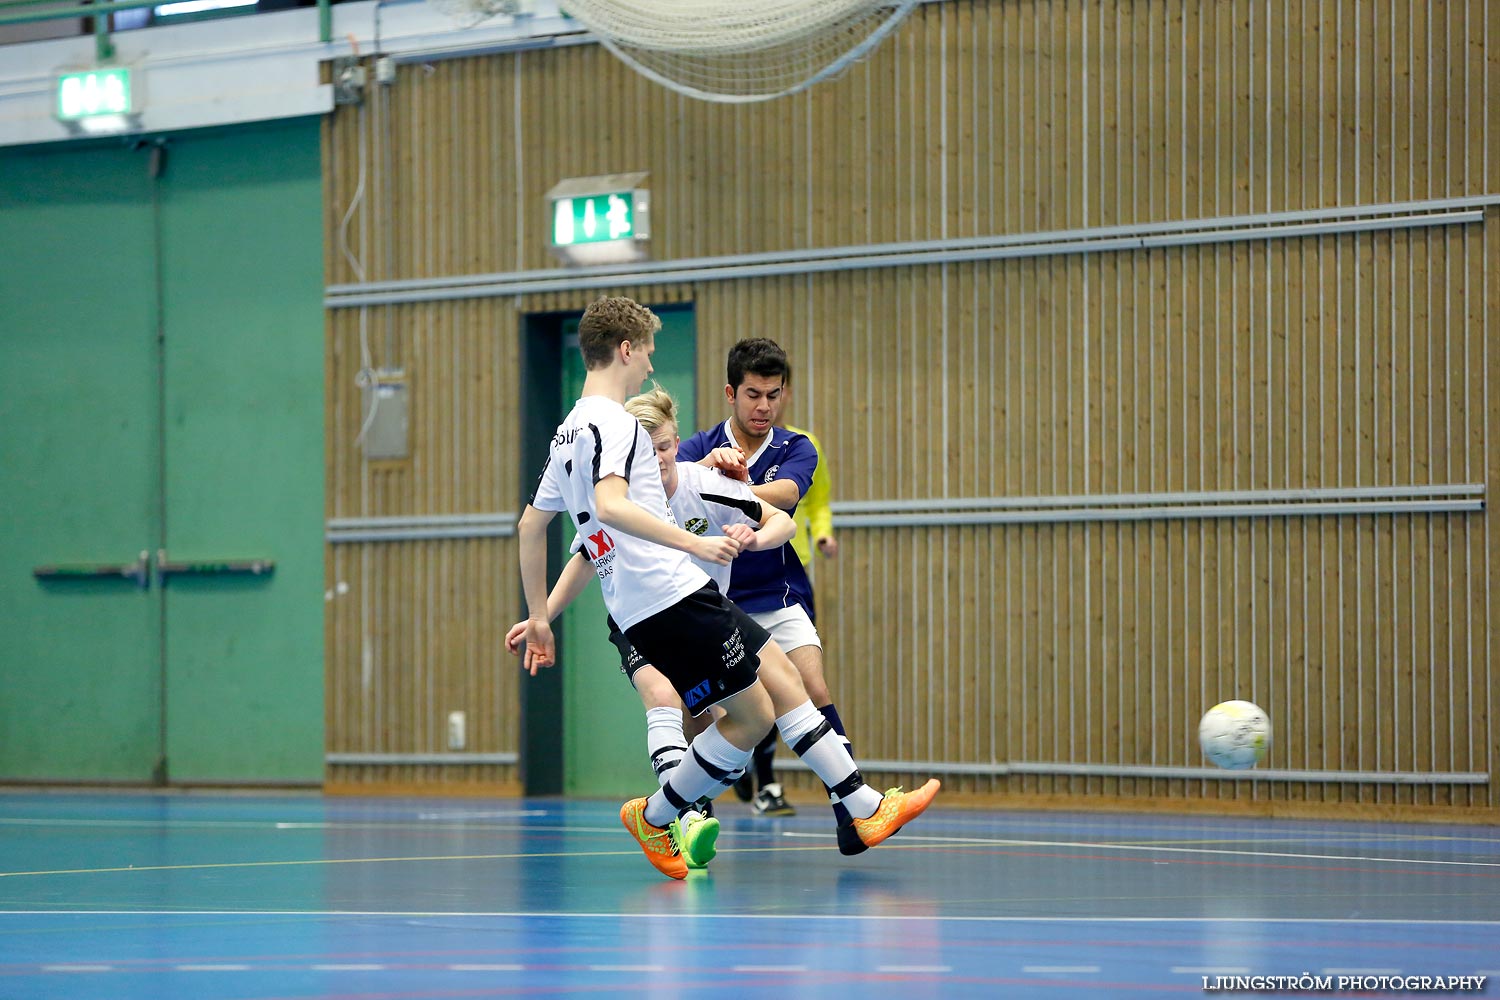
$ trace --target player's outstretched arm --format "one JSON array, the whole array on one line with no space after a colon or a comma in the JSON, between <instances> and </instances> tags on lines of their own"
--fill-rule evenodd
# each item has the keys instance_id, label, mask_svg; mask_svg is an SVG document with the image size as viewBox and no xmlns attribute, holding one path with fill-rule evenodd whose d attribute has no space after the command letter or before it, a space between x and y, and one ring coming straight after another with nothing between
<instances>
[{"instance_id":1,"label":"player's outstretched arm","mask_svg":"<svg viewBox=\"0 0 1500 1000\"><path fill-rule=\"evenodd\" d=\"M777 479L770 483L751 486L753 491L758 499L784 511L793 509L800 500L802 494L799 485L793 479Z\"/></svg>"},{"instance_id":2,"label":"player's outstretched arm","mask_svg":"<svg viewBox=\"0 0 1500 1000\"><path fill-rule=\"evenodd\" d=\"M567 564L547 599L547 609L548 621L554 620L580 594L594 574L590 562L581 553L577 553ZM512 625L506 636L506 648L513 655L518 655L529 624L529 618Z\"/></svg>"},{"instance_id":3,"label":"player's outstretched arm","mask_svg":"<svg viewBox=\"0 0 1500 1000\"><path fill-rule=\"evenodd\" d=\"M818 455L818 462L810 484L799 508L799 512L806 517L813 544L825 558L836 558L838 545L833 532L831 505L831 473L826 458L816 439L809 433L808 438Z\"/></svg>"},{"instance_id":4,"label":"player's outstretched arm","mask_svg":"<svg viewBox=\"0 0 1500 1000\"><path fill-rule=\"evenodd\" d=\"M575 554L567 563L548 597L547 606L548 621L555 620L582 592L595 575L591 562L581 552Z\"/></svg>"},{"instance_id":5,"label":"player's outstretched arm","mask_svg":"<svg viewBox=\"0 0 1500 1000\"><path fill-rule=\"evenodd\" d=\"M627 497L628 482L620 476L610 474L595 484L595 504L600 520L607 526L642 539L685 552L705 561L726 565L739 552L740 542L725 536L700 537L656 517Z\"/></svg>"},{"instance_id":6,"label":"player's outstretched arm","mask_svg":"<svg viewBox=\"0 0 1500 1000\"><path fill-rule=\"evenodd\" d=\"M754 532L754 543L748 547L755 551L773 550L790 541L796 532L796 523L786 512L766 503L761 503L762 519L759 529Z\"/></svg>"},{"instance_id":7,"label":"player's outstretched arm","mask_svg":"<svg viewBox=\"0 0 1500 1000\"><path fill-rule=\"evenodd\" d=\"M698 464L720 472L732 479L748 483L749 473L743 451L733 447L725 446L711 450Z\"/></svg>"},{"instance_id":8,"label":"player's outstretched arm","mask_svg":"<svg viewBox=\"0 0 1500 1000\"><path fill-rule=\"evenodd\" d=\"M776 549L791 539L796 531L796 525L789 515L767 504L759 504L763 512L761 527L757 530L742 522L723 526L722 530L727 537L733 538L740 543L741 551L763 551Z\"/></svg>"},{"instance_id":9,"label":"player's outstretched arm","mask_svg":"<svg viewBox=\"0 0 1500 1000\"><path fill-rule=\"evenodd\" d=\"M549 666L555 661L555 644L546 618L547 598L546 575L547 548L546 531L556 512L540 510L528 503L518 523L517 531L523 588L529 616L526 634L526 667L534 674L537 667Z\"/></svg>"}]
</instances>

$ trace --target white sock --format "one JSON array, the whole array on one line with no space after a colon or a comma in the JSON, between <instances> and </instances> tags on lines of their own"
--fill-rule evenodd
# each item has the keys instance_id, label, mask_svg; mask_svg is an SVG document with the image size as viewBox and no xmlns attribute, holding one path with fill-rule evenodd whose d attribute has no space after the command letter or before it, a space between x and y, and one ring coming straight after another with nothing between
<instances>
[{"instance_id":1,"label":"white sock","mask_svg":"<svg viewBox=\"0 0 1500 1000\"><path fill-rule=\"evenodd\" d=\"M857 768L842 739L809 699L775 721L784 739L829 789L839 789L857 775ZM840 801L854 818L867 818L878 810L883 796L856 778L852 788L845 787L837 794ZM802 745L804 738L817 737L808 745Z\"/></svg>"},{"instance_id":2,"label":"white sock","mask_svg":"<svg viewBox=\"0 0 1500 1000\"><path fill-rule=\"evenodd\" d=\"M679 765L669 771L667 781L649 798L644 814L646 822L658 827L665 827L681 812L702 797L714 798L732 783L734 773L746 766L754 750L740 750L721 735L715 722L695 738Z\"/></svg>"},{"instance_id":3,"label":"white sock","mask_svg":"<svg viewBox=\"0 0 1500 1000\"><path fill-rule=\"evenodd\" d=\"M650 762L660 784L665 784L672 769L678 766L687 751L687 741L685 737L683 717L680 709L669 707L654 707L646 711L646 738Z\"/></svg>"}]
</instances>

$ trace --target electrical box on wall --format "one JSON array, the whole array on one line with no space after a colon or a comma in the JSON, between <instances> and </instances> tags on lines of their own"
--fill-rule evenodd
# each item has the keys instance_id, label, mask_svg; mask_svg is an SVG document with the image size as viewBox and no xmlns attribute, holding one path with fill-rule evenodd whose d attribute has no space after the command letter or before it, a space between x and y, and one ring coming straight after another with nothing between
<instances>
[{"instance_id":1,"label":"electrical box on wall","mask_svg":"<svg viewBox=\"0 0 1500 1000\"><path fill-rule=\"evenodd\" d=\"M362 433L360 437L365 459L403 459L409 457L408 383L403 369L376 369L362 387Z\"/></svg>"}]
</instances>

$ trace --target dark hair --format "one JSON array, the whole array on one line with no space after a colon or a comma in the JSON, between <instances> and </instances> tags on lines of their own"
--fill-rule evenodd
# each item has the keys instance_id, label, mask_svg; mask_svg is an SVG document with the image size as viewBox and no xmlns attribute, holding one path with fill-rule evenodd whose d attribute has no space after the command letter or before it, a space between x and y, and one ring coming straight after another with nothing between
<instances>
[{"instance_id":1,"label":"dark hair","mask_svg":"<svg viewBox=\"0 0 1500 1000\"><path fill-rule=\"evenodd\" d=\"M765 338L740 339L729 351L727 365L727 382L736 391L743 382L746 374L752 374L766 378L780 377L784 383L790 383L791 367L782 348L772 340Z\"/></svg>"},{"instance_id":2,"label":"dark hair","mask_svg":"<svg viewBox=\"0 0 1500 1000\"><path fill-rule=\"evenodd\" d=\"M660 321L651 310L626 297L599 298L587 307L578 327L579 345L587 370L608 367L616 348L625 340L639 346L649 344L661 326Z\"/></svg>"}]
</instances>

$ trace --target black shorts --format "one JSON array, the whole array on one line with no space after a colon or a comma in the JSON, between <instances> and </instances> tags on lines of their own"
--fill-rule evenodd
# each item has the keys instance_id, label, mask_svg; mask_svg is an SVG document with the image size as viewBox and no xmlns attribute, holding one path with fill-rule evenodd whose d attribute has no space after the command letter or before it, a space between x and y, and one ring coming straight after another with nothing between
<instances>
[{"instance_id":1,"label":"black shorts","mask_svg":"<svg viewBox=\"0 0 1500 1000\"><path fill-rule=\"evenodd\" d=\"M745 690L756 682L760 661L758 653L770 640L770 634L710 583L674 605L626 629L629 644L669 679L692 715L698 715L717 702Z\"/></svg>"},{"instance_id":2,"label":"black shorts","mask_svg":"<svg viewBox=\"0 0 1500 1000\"><path fill-rule=\"evenodd\" d=\"M609 640L619 651L621 658L621 669L625 676L633 683L633 677L639 667L647 663L645 659L634 647L620 630L612 616L607 616L606 620L609 631Z\"/></svg>"}]
</instances>

